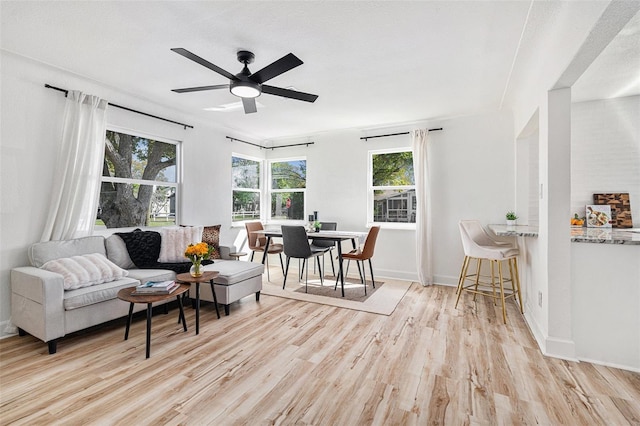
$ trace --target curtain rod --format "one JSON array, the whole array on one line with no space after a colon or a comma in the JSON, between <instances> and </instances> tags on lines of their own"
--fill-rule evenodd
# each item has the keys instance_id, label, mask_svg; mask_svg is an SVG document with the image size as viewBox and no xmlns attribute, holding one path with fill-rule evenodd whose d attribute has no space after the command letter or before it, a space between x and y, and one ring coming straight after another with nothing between
<instances>
[{"instance_id":1,"label":"curtain rod","mask_svg":"<svg viewBox=\"0 0 640 426\"><path fill-rule=\"evenodd\" d=\"M189 128L193 129L193 126L161 117L143 112L109 102L108 105L142 115L157 119L179 125L184 127L185 131L188 127ZM65 93L65 98L68 94L68 90L46 84L43 87L55 90Z\"/></svg>"},{"instance_id":2,"label":"curtain rod","mask_svg":"<svg viewBox=\"0 0 640 426\"><path fill-rule=\"evenodd\" d=\"M396 133L380 135L372 136L360 137L361 140L366 140L376 138L386 137L409 134L411 132L399 132L401 133ZM442 128L431 128L433 129L428 129L428 132L436 131L440 131L444 129Z\"/></svg>"},{"instance_id":3,"label":"curtain rod","mask_svg":"<svg viewBox=\"0 0 640 426\"><path fill-rule=\"evenodd\" d=\"M253 143L242 140L228 136L225 137L231 141L235 141L247 144L258 147L262 149L269 149L273 150L273 149L289 147L300 146L305 146L312 145L316 142L309 142L294 144L269 147L268 147Z\"/></svg>"}]
</instances>

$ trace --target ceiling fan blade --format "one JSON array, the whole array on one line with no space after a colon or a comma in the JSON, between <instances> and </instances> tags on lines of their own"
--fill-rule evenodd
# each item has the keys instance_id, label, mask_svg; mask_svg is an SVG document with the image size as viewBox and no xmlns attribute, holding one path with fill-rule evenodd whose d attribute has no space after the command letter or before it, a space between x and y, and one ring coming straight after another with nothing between
<instances>
[{"instance_id":1,"label":"ceiling fan blade","mask_svg":"<svg viewBox=\"0 0 640 426\"><path fill-rule=\"evenodd\" d=\"M242 98L242 102L244 107L245 114L253 113L257 112L257 108L255 98Z\"/></svg>"},{"instance_id":2,"label":"ceiling fan blade","mask_svg":"<svg viewBox=\"0 0 640 426\"><path fill-rule=\"evenodd\" d=\"M318 95L311 94L292 90L288 89L282 88L266 85L262 85L262 92L265 93L278 96L309 102L314 102L318 97Z\"/></svg>"},{"instance_id":3,"label":"ceiling fan blade","mask_svg":"<svg viewBox=\"0 0 640 426\"><path fill-rule=\"evenodd\" d=\"M218 89L229 88L229 84L225 84L221 85L217 85L205 86L186 88L180 89L172 89L173 92L180 93L194 92L201 91L213 90Z\"/></svg>"},{"instance_id":4,"label":"ceiling fan blade","mask_svg":"<svg viewBox=\"0 0 640 426\"><path fill-rule=\"evenodd\" d=\"M172 48L171 50L199 64L210 69L215 72L231 80L237 80L237 77L225 70L217 66L198 56L183 48Z\"/></svg>"},{"instance_id":5,"label":"ceiling fan blade","mask_svg":"<svg viewBox=\"0 0 640 426\"><path fill-rule=\"evenodd\" d=\"M298 66L303 64L303 62L293 54L290 53L252 74L249 78L254 81L261 84L273 78Z\"/></svg>"}]
</instances>

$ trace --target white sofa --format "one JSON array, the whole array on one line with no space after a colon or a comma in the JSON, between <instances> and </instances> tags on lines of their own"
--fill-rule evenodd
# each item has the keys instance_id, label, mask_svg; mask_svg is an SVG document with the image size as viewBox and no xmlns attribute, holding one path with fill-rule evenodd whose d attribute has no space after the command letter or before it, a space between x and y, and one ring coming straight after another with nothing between
<instances>
[{"instance_id":1,"label":"white sofa","mask_svg":"<svg viewBox=\"0 0 640 426\"><path fill-rule=\"evenodd\" d=\"M28 333L48 343L50 355L57 351L57 340L67 334L128 315L129 303L119 300L116 295L120 289L135 286L145 281L173 280L176 275L172 270L160 269L138 269L133 264L122 239L116 235L106 236L93 236L63 241L54 241L33 244L29 249L30 266L13 268L11 272L11 307L13 324L18 327L20 335ZM253 293L258 301L262 285L263 264L230 260L228 254L235 248L220 246L220 253L223 259L216 259L214 264L207 265L204 269L219 271L219 277L214 281L218 303L223 305L228 316L230 304ZM111 281L78 288L65 290L63 275L41 268L44 264L52 260L92 254L99 253L127 272L126 276ZM212 300L210 286L201 286L202 300ZM134 304L134 311L145 309L145 304Z\"/></svg>"}]
</instances>

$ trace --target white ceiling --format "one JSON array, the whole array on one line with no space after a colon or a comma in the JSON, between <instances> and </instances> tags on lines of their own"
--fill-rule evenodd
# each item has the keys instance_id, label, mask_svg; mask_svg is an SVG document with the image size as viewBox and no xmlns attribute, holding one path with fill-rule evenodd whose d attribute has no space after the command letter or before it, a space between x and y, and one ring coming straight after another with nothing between
<instances>
[{"instance_id":1,"label":"white ceiling","mask_svg":"<svg viewBox=\"0 0 640 426\"><path fill-rule=\"evenodd\" d=\"M265 141L348 128L367 128L472 114L508 106L513 96L514 82L541 65L539 48L553 29L556 44L589 30L608 3L601 1L562 2L498 1L439 1L417 2L381 1L230 2L204 1L119 2L113 1L28 2L1 1L1 49L56 66L123 91ZM240 100L225 90L177 94L170 89L228 83L223 77L169 50L181 46L234 74L242 70L235 51L243 49L252 51L257 59L249 68L254 72L292 51L306 63L269 81L270 85L285 87L320 95L315 104L265 95L258 98L259 112L247 115L239 108L224 112L204 110ZM636 18L621 44L602 53L603 62L579 80L581 99L639 94L638 68L640 24ZM620 83L613 76L622 69L626 80ZM635 84L629 84L629 75L635 76Z\"/></svg>"}]
</instances>

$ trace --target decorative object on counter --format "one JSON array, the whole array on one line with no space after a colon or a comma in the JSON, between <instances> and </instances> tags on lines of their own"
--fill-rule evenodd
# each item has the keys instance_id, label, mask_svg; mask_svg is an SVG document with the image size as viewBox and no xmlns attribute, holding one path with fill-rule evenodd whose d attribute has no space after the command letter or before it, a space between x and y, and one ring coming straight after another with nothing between
<instances>
[{"instance_id":1,"label":"decorative object on counter","mask_svg":"<svg viewBox=\"0 0 640 426\"><path fill-rule=\"evenodd\" d=\"M508 226L515 226L517 222L517 219L518 217L514 211L510 211L506 213L506 222Z\"/></svg>"},{"instance_id":2,"label":"decorative object on counter","mask_svg":"<svg viewBox=\"0 0 640 426\"><path fill-rule=\"evenodd\" d=\"M584 226L585 219L583 216L582 218L578 216L577 212L571 220L571 226L574 227L580 227Z\"/></svg>"},{"instance_id":3,"label":"decorative object on counter","mask_svg":"<svg viewBox=\"0 0 640 426\"><path fill-rule=\"evenodd\" d=\"M629 193L609 193L607 194L593 194L593 203L596 205L609 205L611 208L611 219L613 228L633 228Z\"/></svg>"},{"instance_id":4,"label":"decorative object on counter","mask_svg":"<svg viewBox=\"0 0 640 426\"><path fill-rule=\"evenodd\" d=\"M607 205L586 205L586 213L587 227L594 228L608 228L612 227L611 222L611 206Z\"/></svg>"},{"instance_id":5,"label":"decorative object on counter","mask_svg":"<svg viewBox=\"0 0 640 426\"><path fill-rule=\"evenodd\" d=\"M315 232L319 232L321 229L322 225L319 221L315 220L313 223L313 229Z\"/></svg>"},{"instance_id":6,"label":"decorative object on counter","mask_svg":"<svg viewBox=\"0 0 640 426\"><path fill-rule=\"evenodd\" d=\"M202 261L209 259L214 248L203 242L195 244L190 244L185 251L185 257L191 260L192 266L189 271L192 277L200 277L203 271L202 268Z\"/></svg>"}]
</instances>

